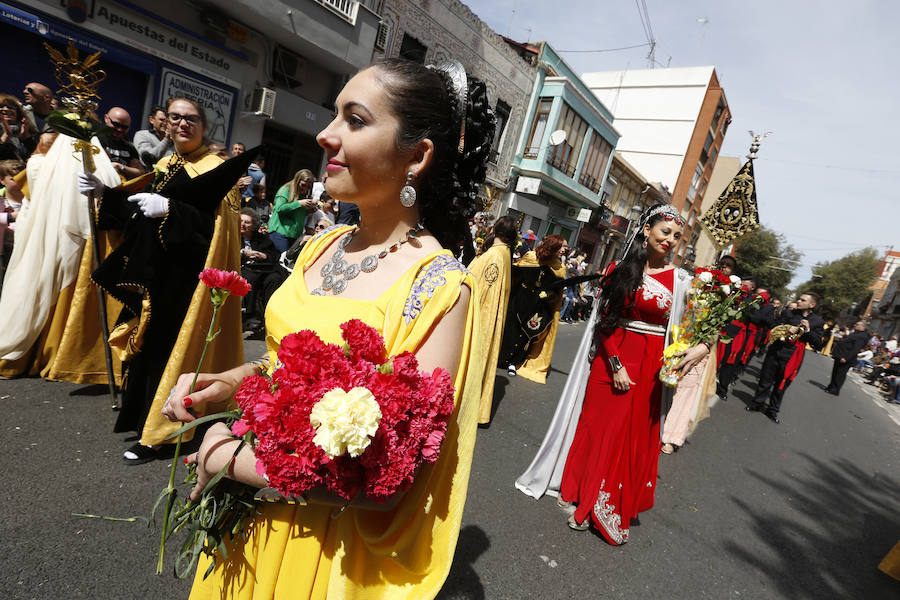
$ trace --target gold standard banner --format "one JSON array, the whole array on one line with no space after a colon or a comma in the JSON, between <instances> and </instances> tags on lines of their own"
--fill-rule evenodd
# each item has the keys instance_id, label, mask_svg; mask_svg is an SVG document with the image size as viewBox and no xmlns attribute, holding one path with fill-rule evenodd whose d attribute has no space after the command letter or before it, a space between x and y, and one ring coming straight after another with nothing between
<instances>
[{"instance_id":1,"label":"gold standard banner","mask_svg":"<svg viewBox=\"0 0 900 600\"><path fill-rule=\"evenodd\" d=\"M711 235L717 245L721 248L746 234L759 228L759 223L754 174L752 160L748 160L732 180L709 210L699 220Z\"/></svg>"}]
</instances>

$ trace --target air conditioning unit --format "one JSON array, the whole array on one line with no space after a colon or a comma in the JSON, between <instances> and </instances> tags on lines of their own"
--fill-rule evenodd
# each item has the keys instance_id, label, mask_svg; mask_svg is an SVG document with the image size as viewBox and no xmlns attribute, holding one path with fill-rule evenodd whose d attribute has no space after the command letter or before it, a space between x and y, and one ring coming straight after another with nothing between
<instances>
[{"instance_id":1,"label":"air conditioning unit","mask_svg":"<svg viewBox=\"0 0 900 600\"><path fill-rule=\"evenodd\" d=\"M575 207L568 207L566 210L566 217L573 220L577 219L580 209Z\"/></svg>"},{"instance_id":2,"label":"air conditioning unit","mask_svg":"<svg viewBox=\"0 0 900 600\"><path fill-rule=\"evenodd\" d=\"M251 101L250 110L254 115L268 118L272 118L274 111L276 96L276 91L272 89L264 87L260 87L254 89Z\"/></svg>"}]
</instances>

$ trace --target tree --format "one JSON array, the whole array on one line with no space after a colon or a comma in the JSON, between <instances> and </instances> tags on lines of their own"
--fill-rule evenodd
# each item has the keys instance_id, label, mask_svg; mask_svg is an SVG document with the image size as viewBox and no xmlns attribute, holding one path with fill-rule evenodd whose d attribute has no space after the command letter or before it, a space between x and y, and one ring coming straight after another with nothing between
<instances>
[{"instance_id":1,"label":"tree","mask_svg":"<svg viewBox=\"0 0 900 600\"><path fill-rule=\"evenodd\" d=\"M850 308L854 302L860 303L869 293L869 288L879 273L879 255L873 247L851 253L834 261L817 263L813 270L813 279L796 288L798 293L811 291L821 295L818 313L827 318L835 318L843 311Z\"/></svg>"},{"instance_id":2,"label":"tree","mask_svg":"<svg viewBox=\"0 0 900 600\"><path fill-rule=\"evenodd\" d=\"M759 229L740 238L736 243L735 257L738 262L738 276L753 279L758 286L765 287L776 296L784 296L787 284L791 281L796 266L802 254L785 241L784 236L773 231L762 225Z\"/></svg>"}]
</instances>

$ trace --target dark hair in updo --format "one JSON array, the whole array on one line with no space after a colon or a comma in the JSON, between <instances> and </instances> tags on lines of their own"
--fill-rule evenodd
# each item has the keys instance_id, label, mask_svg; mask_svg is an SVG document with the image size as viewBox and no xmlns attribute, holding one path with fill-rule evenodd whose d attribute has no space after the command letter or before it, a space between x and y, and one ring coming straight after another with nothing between
<instances>
[{"instance_id":1,"label":"dark hair in updo","mask_svg":"<svg viewBox=\"0 0 900 600\"><path fill-rule=\"evenodd\" d=\"M465 110L465 141L462 154L458 152L460 133L458 98L453 94L449 77L441 71L404 59L388 59L374 63L372 67L382 74L381 80L389 103L399 122L396 144L399 149L408 150L427 138L434 143L433 157L428 167L417 178L415 183L422 222L443 246L456 254L463 248L463 262L467 263L475 256L468 221L480 208L478 197L479 186L483 182L495 128L495 118L488 101L485 83L469 75L467 102Z\"/></svg>"},{"instance_id":2,"label":"dark hair in updo","mask_svg":"<svg viewBox=\"0 0 900 600\"><path fill-rule=\"evenodd\" d=\"M601 302L602 312L595 329L595 334L601 330L614 327L624 311L626 304L633 299L643 280L644 269L648 255L643 243L646 238L642 227L646 224L652 227L665 218L665 213L658 213L644 223L642 218L640 222L635 225L639 227L627 255L615 265L615 269L601 280ZM668 203L657 203L647 209L644 214L648 214L655 209Z\"/></svg>"}]
</instances>

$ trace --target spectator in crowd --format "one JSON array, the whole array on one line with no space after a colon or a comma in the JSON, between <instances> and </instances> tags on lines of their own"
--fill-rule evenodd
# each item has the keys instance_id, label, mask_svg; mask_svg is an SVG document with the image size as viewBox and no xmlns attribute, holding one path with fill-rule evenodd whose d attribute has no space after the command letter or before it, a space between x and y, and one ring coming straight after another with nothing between
<instances>
[{"instance_id":1,"label":"spectator in crowd","mask_svg":"<svg viewBox=\"0 0 900 600\"><path fill-rule=\"evenodd\" d=\"M48 130L48 126L46 122L46 118L52 110L58 109L58 106L54 107L54 99L50 88L45 85L35 82L26 85L23 91L23 97L25 105L25 109L32 117L38 133L43 133Z\"/></svg>"},{"instance_id":2,"label":"spectator in crowd","mask_svg":"<svg viewBox=\"0 0 900 600\"><path fill-rule=\"evenodd\" d=\"M835 344L831 354L834 362L831 379L825 391L838 396L845 381L848 370L853 366L853 360L865 346L868 336L864 322L858 321L854 326L854 333L846 336L842 335Z\"/></svg>"},{"instance_id":3,"label":"spectator in crowd","mask_svg":"<svg viewBox=\"0 0 900 600\"><path fill-rule=\"evenodd\" d=\"M162 158L172 153L173 145L167 134L168 123L165 108L159 105L152 107L148 119L149 128L136 132L134 136L134 146L138 153L139 159L146 168L150 169Z\"/></svg>"},{"instance_id":4,"label":"spectator in crowd","mask_svg":"<svg viewBox=\"0 0 900 600\"><path fill-rule=\"evenodd\" d=\"M254 210L260 223L267 226L272 213L272 206L267 199L265 184L252 184L253 195L245 201L245 206Z\"/></svg>"},{"instance_id":5,"label":"spectator in crowd","mask_svg":"<svg viewBox=\"0 0 900 600\"><path fill-rule=\"evenodd\" d=\"M245 145L240 142L234 142L231 146L231 157L235 157L241 154L245 151Z\"/></svg>"},{"instance_id":6,"label":"spectator in crowd","mask_svg":"<svg viewBox=\"0 0 900 600\"><path fill-rule=\"evenodd\" d=\"M112 107L104 117L104 121L109 130L105 133L98 136L103 147L112 162L113 166L125 181L139 176L144 173L138 152L134 146L124 138L131 127L131 118L127 111L120 107Z\"/></svg>"},{"instance_id":7,"label":"spectator in crowd","mask_svg":"<svg viewBox=\"0 0 900 600\"><path fill-rule=\"evenodd\" d=\"M259 154L250 165L248 169L247 174L242 180L246 182L246 186L243 190L243 197L247 198L253 195L252 184L266 184L266 178L263 170L265 165L265 161L263 156ZM250 177L250 181L246 181L246 177Z\"/></svg>"},{"instance_id":8,"label":"spectator in crowd","mask_svg":"<svg viewBox=\"0 0 900 600\"><path fill-rule=\"evenodd\" d=\"M260 232L260 221L256 211L248 206L241 210L240 230L241 234L241 273L251 286L251 290L243 299L243 330L257 332L262 329L265 307L272 294L282 282L282 278L275 268L278 256L276 249L268 235Z\"/></svg>"},{"instance_id":9,"label":"spectator in crowd","mask_svg":"<svg viewBox=\"0 0 900 600\"><path fill-rule=\"evenodd\" d=\"M228 153L225 146L215 143L209 143L208 147L211 153L216 155L225 160L229 159Z\"/></svg>"},{"instance_id":10,"label":"spectator in crowd","mask_svg":"<svg viewBox=\"0 0 900 600\"><path fill-rule=\"evenodd\" d=\"M312 172L307 169L302 169L296 173L292 181L281 186L275 195L273 211L268 224L269 235L279 253L285 252L296 240L304 235L304 228L307 212L316 209L317 204L310 196L314 179Z\"/></svg>"},{"instance_id":11,"label":"spectator in crowd","mask_svg":"<svg viewBox=\"0 0 900 600\"><path fill-rule=\"evenodd\" d=\"M27 131L24 109L17 99L7 94L0 94L0 134L0 160L27 160L29 153L22 139L23 133Z\"/></svg>"},{"instance_id":12,"label":"spectator in crowd","mask_svg":"<svg viewBox=\"0 0 900 600\"><path fill-rule=\"evenodd\" d=\"M310 234L316 233L317 225L323 220L327 220L334 223L335 219L334 206L334 200L325 191L321 196L316 209L307 216L305 224L305 233Z\"/></svg>"},{"instance_id":13,"label":"spectator in crowd","mask_svg":"<svg viewBox=\"0 0 900 600\"><path fill-rule=\"evenodd\" d=\"M893 335L884 343L884 347L889 351L893 353L897 351L898 347L898 336Z\"/></svg>"},{"instance_id":14,"label":"spectator in crowd","mask_svg":"<svg viewBox=\"0 0 900 600\"><path fill-rule=\"evenodd\" d=\"M25 169L25 163L17 160L2 160L0 164L0 183L3 187L0 199L0 287L2 287L3 278L12 250L15 221L18 216L25 198L21 189L14 178L19 173Z\"/></svg>"},{"instance_id":15,"label":"spectator in crowd","mask_svg":"<svg viewBox=\"0 0 900 600\"><path fill-rule=\"evenodd\" d=\"M875 366L871 359L875 356L871 346L866 347L863 351L859 352L856 357L856 370L861 373L864 368L870 368Z\"/></svg>"}]
</instances>

